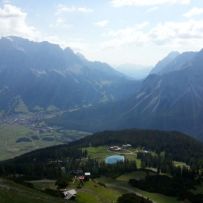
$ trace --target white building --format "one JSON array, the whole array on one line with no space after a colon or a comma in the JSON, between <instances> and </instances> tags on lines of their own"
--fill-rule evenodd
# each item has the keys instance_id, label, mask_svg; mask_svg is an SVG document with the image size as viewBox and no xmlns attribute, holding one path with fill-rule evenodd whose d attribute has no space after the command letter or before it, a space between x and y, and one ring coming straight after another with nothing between
<instances>
[{"instance_id":1,"label":"white building","mask_svg":"<svg viewBox=\"0 0 203 203\"><path fill-rule=\"evenodd\" d=\"M64 199L68 199L66 200L73 198L71 197L75 197L77 193L78 192L74 189L70 189L72 190L65 190L63 191Z\"/></svg>"}]
</instances>

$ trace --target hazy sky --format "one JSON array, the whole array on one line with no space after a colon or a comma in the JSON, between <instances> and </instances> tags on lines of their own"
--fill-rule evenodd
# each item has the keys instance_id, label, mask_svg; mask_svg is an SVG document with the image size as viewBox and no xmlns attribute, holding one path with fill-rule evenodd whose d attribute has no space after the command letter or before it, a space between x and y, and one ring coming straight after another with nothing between
<instances>
[{"instance_id":1,"label":"hazy sky","mask_svg":"<svg viewBox=\"0 0 203 203\"><path fill-rule=\"evenodd\" d=\"M152 65L165 56L168 52L176 50L180 52L190 50L198 50L203 48L203 0L6 0L0 0L0 36L15 35L24 37L38 41L45 40L59 44L63 47L70 47L86 56L88 59L104 61L114 65L129 63Z\"/></svg>"}]
</instances>

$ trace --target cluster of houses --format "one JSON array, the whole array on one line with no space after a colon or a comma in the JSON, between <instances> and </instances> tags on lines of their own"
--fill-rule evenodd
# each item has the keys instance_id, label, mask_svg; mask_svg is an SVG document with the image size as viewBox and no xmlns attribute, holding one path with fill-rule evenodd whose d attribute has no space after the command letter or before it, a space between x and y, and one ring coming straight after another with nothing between
<instances>
[{"instance_id":1,"label":"cluster of houses","mask_svg":"<svg viewBox=\"0 0 203 203\"><path fill-rule=\"evenodd\" d=\"M108 148L111 152L112 151L116 152L124 150L133 146L130 144L124 144L121 146L111 146Z\"/></svg>"},{"instance_id":2,"label":"cluster of houses","mask_svg":"<svg viewBox=\"0 0 203 203\"><path fill-rule=\"evenodd\" d=\"M89 172L84 172L81 170L74 170L73 172L72 170L72 175L74 175L73 182L73 183L77 183L76 182L80 185L83 185L85 181L89 181L90 177L91 177L91 173ZM64 199L68 200L70 199L74 199L76 197L77 193L78 192L74 189L62 189L61 191L64 197Z\"/></svg>"},{"instance_id":3,"label":"cluster of houses","mask_svg":"<svg viewBox=\"0 0 203 203\"><path fill-rule=\"evenodd\" d=\"M48 117L47 113L43 112L39 112L28 116L23 114L19 114L7 116L5 117L0 117L0 123L7 124L12 124L23 125L28 127L35 131L37 133L51 133L56 131L57 130L61 130L61 128L57 127L52 127L48 126L45 124L41 125L42 121L43 121Z\"/></svg>"}]
</instances>

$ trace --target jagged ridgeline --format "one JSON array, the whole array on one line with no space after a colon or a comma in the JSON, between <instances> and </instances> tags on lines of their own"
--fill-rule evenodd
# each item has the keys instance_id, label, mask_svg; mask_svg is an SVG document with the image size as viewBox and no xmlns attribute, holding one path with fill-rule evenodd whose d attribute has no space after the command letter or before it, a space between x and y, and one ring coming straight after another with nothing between
<instances>
[{"instance_id":1,"label":"jagged ridgeline","mask_svg":"<svg viewBox=\"0 0 203 203\"><path fill-rule=\"evenodd\" d=\"M181 54L176 52L171 53L157 64L146 79L142 81L132 80L117 71L105 63L89 61L79 54L73 52L70 48L62 49L57 45L46 42L34 42L24 39L16 37L4 37L0 39L0 116L4 116L22 113L26 114L30 112L61 112L46 123L66 128L93 132L107 130L115 130L131 128L171 130L175 130L183 132L202 139L203 135L203 129L202 125L203 117L203 81L202 83L203 71L202 67L203 61L203 51L195 52L186 52Z\"/></svg>"},{"instance_id":2,"label":"jagged ridgeline","mask_svg":"<svg viewBox=\"0 0 203 203\"><path fill-rule=\"evenodd\" d=\"M6 114L11 113L25 113L29 111L49 110L51 106L52 109L59 110L80 107L83 105L89 105L111 101L127 97L135 92L136 81L128 80L127 77L114 69L106 63L88 61L85 57L78 53L74 53L70 48L62 49L58 45L47 42L35 42L25 39L17 37L2 37L0 40L0 107L2 112Z\"/></svg>"}]
</instances>

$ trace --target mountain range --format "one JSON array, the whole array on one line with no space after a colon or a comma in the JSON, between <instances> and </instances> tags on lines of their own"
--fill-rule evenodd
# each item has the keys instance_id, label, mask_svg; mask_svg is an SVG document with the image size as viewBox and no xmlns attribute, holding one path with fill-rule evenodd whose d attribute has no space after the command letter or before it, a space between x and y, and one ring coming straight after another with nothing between
<instances>
[{"instance_id":1,"label":"mountain range","mask_svg":"<svg viewBox=\"0 0 203 203\"><path fill-rule=\"evenodd\" d=\"M176 130L188 133L201 139L203 139L203 88L203 50L197 52L186 52L181 54L174 52L170 54L156 65L147 78L143 80L138 91L127 100L120 102L115 102L109 105L103 105L96 108L83 109L69 113L66 113L54 120L59 124L71 128L76 128L85 130L98 131L106 129L142 128L153 129L172 130ZM84 122L75 122L80 119Z\"/></svg>"},{"instance_id":2,"label":"mountain range","mask_svg":"<svg viewBox=\"0 0 203 203\"><path fill-rule=\"evenodd\" d=\"M4 37L0 39L0 113L4 115L17 113L41 111L45 111L50 108L65 112L47 121L47 123L64 127L64 128L89 131L114 130L128 128L139 128L169 130L176 130L188 133L203 140L203 128L202 124L203 120L203 50L196 52L185 52L183 53L173 52L157 63L146 78L140 81L134 80L117 71L106 63L89 61L82 55L73 51L69 48L63 49L57 45L46 42L34 42L26 39L15 37Z\"/></svg>"},{"instance_id":3,"label":"mountain range","mask_svg":"<svg viewBox=\"0 0 203 203\"><path fill-rule=\"evenodd\" d=\"M53 109L69 109L117 100L127 97L134 93L138 82L127 79L127 77L114 69L107 64L99 62L92 62L87 60L81 54L75 53L70 48L62 49L57 45L46 42L34 42L18 37L4 37L0 39L0 110L5 114L18 112L19 106L23 107L20 111L28 111L45 110L51 107Z\"/></svg>"}]
</instances>

